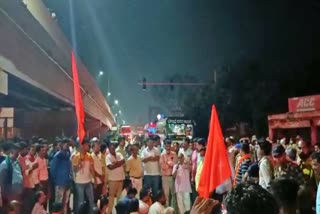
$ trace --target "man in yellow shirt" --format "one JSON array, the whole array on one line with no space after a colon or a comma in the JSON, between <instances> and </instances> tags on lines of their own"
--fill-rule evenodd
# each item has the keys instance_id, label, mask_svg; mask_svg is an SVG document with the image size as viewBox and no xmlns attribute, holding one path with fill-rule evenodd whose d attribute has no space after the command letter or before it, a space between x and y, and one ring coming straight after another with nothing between
<instances>
[{"instance_id":1,"label":"man in yellow shirt","mask_svg":"<svg viewBox=\"0 0 320 214\"><path fill-rule=\"evenodd\" d=\"M138 155L139 151L139 147L137 144L133 144L131 148L131 155L127 161L126 166L126 172L129 174L131 182L132 182L132 187L136 188L139 194L142 188L142 181L143 173L142 162L139 156Z\"/></svg>"},{"instance_id":2,"label":"man in yellow shirt","mask_svg":"<svg viewBox=\"0 0 320 214\"><path fill-rule=\"evenodd\" d=\"M205 148L201 148L199 152L199 157L196 173L195 179L196 191L198 188L200 179L202 171L203 166L204 158L206 152L206 148L204 147Z\"/></svg>"},{"instance_id":3,"label":"man in yellow shirt","mask_svg":"<svg viewBox=\"0 0 320 214\"><path fill-rule=\"evenodd\" d=\"M106 166L106 159L107 145L106 143L102 143L100 147L100 157L102 166L102 170L104 175L105 180L104 181L103 189L102 190L102 194L105 194L107 192L108 178L108 168Z\"/></svg>"}]
</instances>

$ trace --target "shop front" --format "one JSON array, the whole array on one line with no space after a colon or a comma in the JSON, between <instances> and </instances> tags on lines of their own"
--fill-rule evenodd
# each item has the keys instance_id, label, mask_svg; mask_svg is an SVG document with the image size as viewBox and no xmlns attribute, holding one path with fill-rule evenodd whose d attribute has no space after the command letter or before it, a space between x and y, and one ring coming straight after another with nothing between
<instances>
[{"instance_id":1,"label":"shop front","mask_svg":"<svg viewBox=\"0 0 320 214\"><path fill-rule=\"evenodd\" d=\"M281 114L269 115L268 118L269 134L269 138L273 140L277 139L280 137L291 137L295 135L300 135L310 140L314 144L318 142L319 129L320 125L320 95L315 95L313 96L291 98L288 99L288 104L289 112Z\"/></svg>"}]
</instances>

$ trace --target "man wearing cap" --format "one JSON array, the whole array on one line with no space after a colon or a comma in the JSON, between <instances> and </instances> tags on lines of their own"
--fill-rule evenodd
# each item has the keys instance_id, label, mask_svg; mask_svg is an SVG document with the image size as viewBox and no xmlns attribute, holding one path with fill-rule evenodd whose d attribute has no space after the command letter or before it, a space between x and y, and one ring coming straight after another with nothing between
<instances>
[{"instance_id":1,"label":"man wearing cap","mask_svg":"<svg viewBox=\"0 0 320 214\"><path fill-rule=\"evenodd\" d=\"M272 153L275 162L274 175L274 179L283 179L281 178L289 179L293 179L297 181L300 185L304 185L304 180L303 175L299 167L287 159L285 151L285 148L280 144L278 144L273 148Z\"/></svg>"},{"instance_id":2,"label":"man wearing cap","mask_svg":"<svg viewBox=\"0 0 320 214\"><path fill-rule=\"evenodd\" d=\"M172 174L174 165L177 163L177 156L175 152L171 151L171 140L169 139L165 139L164 141L165 147L165 151L163 151L160 157L160 163L162 178L162 185L166 198L167 207L168 205L173 206L175 203L175 196L174 183L173 176ZM171 203L169 200L171 194Z\"/></svg>"},{"instance_id":3,"label":"man wearing cap","mask_svg":"<svg viewBox=\"0 0 320 214\"><path fill-rule=\"evenodd\" d=\"M270 158L272 146L270 143L263 139L262 139L258 141L257 154L257 155L259 162L259 185L263 187L264 189L268 189L268 188L270 184L273 179L273 166L272 162Z\"/></svg>"}]
</instances>

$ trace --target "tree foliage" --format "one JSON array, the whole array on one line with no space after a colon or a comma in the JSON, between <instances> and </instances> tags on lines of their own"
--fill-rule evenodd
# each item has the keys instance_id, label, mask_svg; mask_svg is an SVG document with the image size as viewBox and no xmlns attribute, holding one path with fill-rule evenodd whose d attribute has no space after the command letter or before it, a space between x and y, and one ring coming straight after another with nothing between
<instances>
[{"instance_id":1,"label":"tree foliage","mask_svg":"<svg viewBox=\"0 0 320 214\"><path fill-rule=\"evenodd\" d=\"M154 86L151 88L151 92L153 96L157 101L157 102L161 104L161 107L165 109L166 113L170 115L173 111L180 110L184 108L185 101L189 100L191 95L195 94L198 90L198 88L196 87L174 86L173 89L169 86ZM170 76L169 76L163 81L168 82L172 81L176 83L197 82L197 78L195 76L188 74L183 74L177 73Z\"/></svg>"},{"instance_id":2,"label":"tree foliage","mask_svg":"<svg viewBox=\"0 0 320 214\"><path fill-rule=\"evenodd\" d=\"M320 92L320 87L316 80L320 67L320 61L313 61L308 66L299 68L276 69L272 70L264 68L257 60L242 59L232 64L225 65L217 70L217 82L208 85L204 87L188 89L189 88L181 88L173 93L170 89L158 89L153 91L153 95L157 97L161 96L163 102L171 106L176 104L180 105L184 114L196 121L197 125L195 130L198 136L207 136L211 108L212 104L216 105L218 110L220 121L224 130L229 127L232 127L243 122L248 123L251 128L253 134L263 135L267 135L267 117L269 114L286 112L288 108L287 101L289 97L301 96L315 94ZM187 80L196 78L190 75L183 77ZM178 74L175 78L182 78ZM169 79L174 77L167 77Z\"/></svg>"}]
</instances>

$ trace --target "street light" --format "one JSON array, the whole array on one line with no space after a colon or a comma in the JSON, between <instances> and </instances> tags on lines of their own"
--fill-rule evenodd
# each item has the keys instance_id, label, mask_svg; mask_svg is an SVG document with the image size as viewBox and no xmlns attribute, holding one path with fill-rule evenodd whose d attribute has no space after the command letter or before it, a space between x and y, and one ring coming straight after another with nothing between
<instances>
[{"instance_id":1,"label":"street light","mask_svg":"<svg viewBox=\"0 0 320 214\"><path fill-rule=\"evenodd\" d=\"M111 92L108 92L107 95L108 97L111 96Z\"/></svg>"},{"instance_id":2,"label":"street light","mask_svg":"<svg viewBox=\"0 0 320 214\"><path fill-rule=\"evenodd\" d=\"M118 105L119 103L120 102L116 99L114 102L115 105Z\"/></svg>"},{"instance_id":3,"label":"street light","mask_svg":"<svg viewBox=\"0 0 320 214\"><path fill-rule=\"evenodd\" d=\"M99 76L101 76L105 73L103 71L99 71Z\"/></svg>"},{"instance_id":4,"label":"street light","mask_svg":"<svg viewBox=\"0 0 320 214\"><path fill-rule=\"evenodd\" d=\"M122 114L122 111L120 109L118 113L121 114Z\"/></svg>"}]
</instances>

